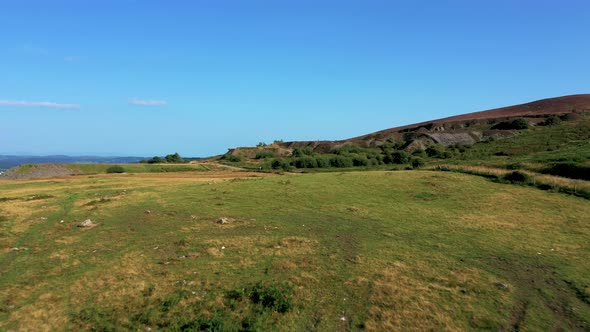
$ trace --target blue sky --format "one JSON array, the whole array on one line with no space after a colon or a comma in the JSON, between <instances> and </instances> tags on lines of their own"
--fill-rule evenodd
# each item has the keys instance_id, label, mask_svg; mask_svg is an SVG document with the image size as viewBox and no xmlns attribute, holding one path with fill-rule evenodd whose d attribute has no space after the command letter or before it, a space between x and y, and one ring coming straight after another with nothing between
<instances>
[{"instance_id":1,"label":"blue sky","mask_svg":"<svg viewBox=\"0 0 590 332\"><path fill-rule=\"evenodd\" d=\"M547 97L590 92L590 26L588 1L503 1L416 1L228 0L160 1L0 0L0 154L81 154L150 156L178 152L185 156L206 156L223 153L229 148L276 140L327 140L348 138L391 127L453 115L526 102Z\"/></svg>"}]
</instances>

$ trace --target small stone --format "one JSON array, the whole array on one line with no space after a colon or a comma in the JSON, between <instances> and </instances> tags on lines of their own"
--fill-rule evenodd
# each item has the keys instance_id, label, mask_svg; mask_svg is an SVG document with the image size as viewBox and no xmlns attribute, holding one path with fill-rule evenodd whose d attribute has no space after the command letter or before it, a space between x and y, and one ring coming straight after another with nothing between
<instances>
[{"instance_id":1,"label":"small stone","mask_svg":"<svg viewBox=\"0 0 590 332\"><path fill-rule=\"evenodd\" d=\"M227 218L223 217L222 217L217 220L217 224L222 224L220 225L228 224L229 222Z\"/></svg>"},{"instance_id":2,"label":"small stone","mask_svg":"<svg viewBox=\"0 0 590 332\"><path fill-rule=\"evenodd\" d=\"M60 223L64 223L64 220L60 220Z\"/></svg>"},{"instance_id":3,"label":"small stone","mask_svg":"<svg viewBox=\"0 0 590 332\"><path fill-rule=\"evenodd\" d=\"M223 246L222 245L221 250L223 250L227 247Z\"/></svg>"},{"instance_id":4,"label":"small stone","mask_svg":"<svg viewBox=\"0 0 590 332\"><path fill-rule=\"evenodd\" d=\"M342 316L340 319L340 321L346 321L347 320L346 317Z\"/></svg>"},{"instance_id":5,"label":"small stone","mask_svg":"<svg viewBox=\"0 0 590 332\"><path fill-rule=\"evenodd\" d=\"M152 213L151 210L146 210L145 213L147 214L151 214Z\"/></svg>"},{"instance_id":6,"label":"small stone","mask_svg":"<svg viewBox=\"0 0 590 332\"><path fill-rule=\"evenodd\" d=\"M17 251L21 250L17 247L15 247L10 249L13 251Z\"/></svg>"},{"instance_id":7,"label":"small stone","mask_svg":"<svg viewBox=\"0 0 590 332\"><path fill-rule=\"evenodd\" d=\"M78 225L78 227L89 228L87 227L92 227L96 225L91 219L86 219Z\"/></svg>"},{"instance_id":8,"label":"small stone","mask_svg":"<svg viewBox=\"0 0 590 332\"><path fill-rule=\"evenodd\" d=\"M495 286L501 289L507 289L509 287L508 284L504 283L499 282L495 283Z\"/></svg>"}]
</instances>

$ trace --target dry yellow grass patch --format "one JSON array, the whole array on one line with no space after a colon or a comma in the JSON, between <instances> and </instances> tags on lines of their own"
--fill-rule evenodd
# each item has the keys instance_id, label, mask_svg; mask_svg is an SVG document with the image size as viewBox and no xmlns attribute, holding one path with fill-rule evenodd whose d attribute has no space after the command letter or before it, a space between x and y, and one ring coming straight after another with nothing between
<instances>
[{"instance_id":1,"label":"dry yellow grass patch","mask_svg":"<svg viewBox=\"0 0 590 332\"><path fill-rule=\"evenodd\" d=\"M312 253L317 245L318 241L302 237L296 236L289 236L291 237L286 237L280 240L278 245L274 247L276 249L276 256L291 256Z\"/></svg>"},{"instance_id":2,"label":"dry yellow grass patch","mask_svg":"<svg viewBox=\"0 0 590 332\"><path fill-rule=\"evenodd\" d=\"M298 265L295 263L289 260L282 260L274 263L273 264L272 268L281 271L287 271L294 270L298 268Z\"/></svg>"},{"instance_id":3,"label":"dry yellow grass patch","mask_svg":"<svg viewBox=\"0 0 590 332\"><path fill-rule=\"evenodd\" d=\"M223 253L222 249L214 247L210 248L209 248L206 250L207 254L211 256L216 258L220 258L224 257L224 253Z\"/></svg>"},{"instance_id":4,"label":"dry yellow grass patch","mask_svg":"<svg viewBox=\"0 0 590 332\"><path fill-rule=\"evenodd\" d=\"M65 260L70 257L69 256L65 250L60 250L53 253L49 256L50 259L54 259Z\"/></svg>"},{"instance_id":5,"label":"dry yellow grass patch","mask_svg":"<svg viewBox=\"0 0 590 332\"><path fill-rule=\"evenodd\" d=\"M81 239L79 237L73 236L65 236L61 238L55 240L56 243L66 245L72 244L77 242Z\"/></svg>"},{"instance_id":6,"label":"dry yellow grass patch","mask_svg":"<svg viewBox=\"0 0 590 332\"><path fill-rule=\"evenodd\" d=\"M129 253L117 260L106 269L99 269L86 274L74 283L70 288L73 303L80 303L89 298L89 296L94 295L97 301L103 301L112 304L123 303L128 300L139 296L144 289L153 281L153 277L148 269L149 265L145 263L145 258L139 253Z\"/></svg>"},{"instance_id":7,"label":"dry yellow grass patch","mask_svg":"<svg viewBox=\"0 0 590 332\"><path fill-rule=\"evenodd\" d=\"M68 321L68 317L64 309L60 304L64 301L52 293L45 293L38 298L34 303L21 307L10 315L9 322L16 322L18 325L18 331L53 331L58 327L65 327Z\"/></svg>"},{"instance_id":8,"label":"dry yellow grass patch","mask_svg":"<svg viewBox=\"0 0 590 332\"><path fill-rule=\"evenodd\" d=\"M26 232L31 226L50 221L45 217L57 211L57 207L52 206L48 203L36 201L10 201L5 203L2 207L4 214L13 219L12 228L10 229L13 233L20 234Z\"/></svg>"},{"instance_id":9,"label":"dry yellow grass patch","mask_svg":"<svg viewBox=\"0 0 590 332\"><path fill-rule=\"evenodd\" d=\"M462 312L474 310L470 305L459 303L451 298L470 297L469 303L477 303L477 296L480 296L479 291L470 292L476 289L483 283L488 287L492 285L492 281L482 276L478 270L472 269L451 272L447 275L435 274L425 280L421 275L424 271L417 273L403 264L398 262L384 269L374 282L371 298L372 305L369 310L369 318L365 325L369 331L457 331L466 329L463 325L458 325L461 320L457 320L456 316ZM351 283L361 285L367 281L358 278ZM462 294L461 290L465 290L466 294Z\"/></svg>"}]
</instances>

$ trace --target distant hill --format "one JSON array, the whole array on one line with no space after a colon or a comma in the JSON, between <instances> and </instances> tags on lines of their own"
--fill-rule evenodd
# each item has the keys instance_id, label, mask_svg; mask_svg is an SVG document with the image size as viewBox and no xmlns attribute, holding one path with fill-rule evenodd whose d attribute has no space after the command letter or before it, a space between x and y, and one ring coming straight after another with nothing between
<instances>
[{"instance_id":1,"label":"distant hill","mask_svg":"<svg viewBox=\"0 0 590 332\"><path fill-rule=\"evenodd\" d=\"M497 130L492 126L496 123L513 118L524 117L533 126L542 122L546 118L552 116L566 117L571 113L575 118L576 114L590 112L590 94L580 94L546 99L523 104L465 114L387 129L353 138L335 141L297 141L281 143L279 147L283 150L283 155L288 155L287 151L296 148L309 147L320 153L329 151L335 147L351 143L363 146L377 146L383 144L386 140L399 142L404 145L404 148L411 151L417 148L424 148L430 145L437 144L448 146L459 144L469 145L484 141L512 137L515 133L508 130Z\"/></svg>"},{"instance_id":2,"label":"distant hill","mask_svg":"<svg viewBox=\"0 0 590 332\"><path fill-rule=\"evenodd\" d=\"M68 156L62 155L40 156L22 156L0 155L0 169L8 169L19 165L26 164L55 163L85 163L108 164L122 164L138 162L147 158L141 157L110 157L88 156Z\"/></svg>"},{"instance_id":3,"label":"distant hill","mask_svg":"<svg viewBox=\"0 0 590 332\"><path fill-rule=\"evenodd\" d=\"M580 94L544 99L523 104L470 113L419 123L388 129L373 133L350 139L351 140L367 139L376 136L403 131L414 128L425 127L439 128L445 125L470 121L477 121L519 117L542 117L548 115L560 115L574 111L590 111L590 94Z\"/></svg>"}]
</instances>

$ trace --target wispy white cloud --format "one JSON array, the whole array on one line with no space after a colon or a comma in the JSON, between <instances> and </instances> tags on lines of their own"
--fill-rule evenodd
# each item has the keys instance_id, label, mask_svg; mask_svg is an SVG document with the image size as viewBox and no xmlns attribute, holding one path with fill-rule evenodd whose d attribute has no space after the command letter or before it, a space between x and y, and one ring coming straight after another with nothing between
<instances>
[{"instance_id":1,"label":"wispy white cloud","mask_svg":"<svg viewBox=\"0 0 590 332\"><path fill-rule=\"evenodd\" d=\"M132 98L128 100L129 104L135 105L138 106L166 106L168 102L161 100L145 100L136 98Z\"/></svg>"},{"instance_id":2,"label":"wispy white cloud","mask_svg":"<svg viewBox=\"0 0 590 332\"><path fill-rule=\"evenodd\" d=\"M64 57L64 61L68 62L72 62L79 61L81 57L73 55L69 55Z\"/></svg>"},{"instance_id":3,"label":"wispy white cloud","mask_svg":"<svg viewBox=\"0 0 590 332\"><path fill-rule=\"evenodd\" d=\"M42 107L46 108L67 109L79 109L81 105L77 104L70 104L50 102L42 101L43 102L33 101L29 101L7 100L0 100L0 106L19 107Z\"/></svg>"}]
</instances>

